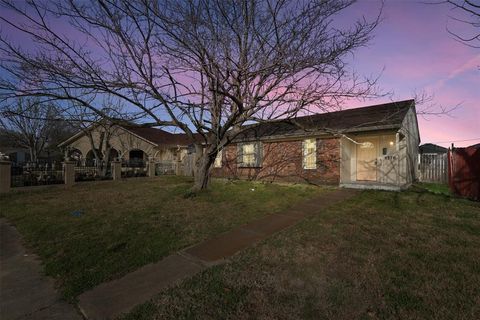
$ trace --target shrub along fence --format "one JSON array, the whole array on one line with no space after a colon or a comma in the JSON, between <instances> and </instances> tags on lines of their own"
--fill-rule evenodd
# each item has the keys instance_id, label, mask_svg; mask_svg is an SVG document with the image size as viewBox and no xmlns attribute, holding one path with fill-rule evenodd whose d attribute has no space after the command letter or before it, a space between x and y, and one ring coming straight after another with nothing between
<instances>
[{"instance_id":1,"label":"shrub along fence","mask_svg":"<svg viewBox=\"0 0 480 320\"><path fill-rule=\"evenodd\" d=\"M100 162L97 166L75 166L74 171L75 169L75 181L79 182L84 181L110 180L112 179L111 163Z\"/></svg>"},{"instance_id":2,"label":"shrub along fence","mask_svg":"<svg viewBox=\"0 0 480 320\"><path fill-rule=\"evenodd\" d=\"M123 178L138 177L143 177L147 176L147 162L145 161L141 161L137 160L133 161L127 161L123 160L121 164L121 177Z\"/></svg>"}]
</instances>

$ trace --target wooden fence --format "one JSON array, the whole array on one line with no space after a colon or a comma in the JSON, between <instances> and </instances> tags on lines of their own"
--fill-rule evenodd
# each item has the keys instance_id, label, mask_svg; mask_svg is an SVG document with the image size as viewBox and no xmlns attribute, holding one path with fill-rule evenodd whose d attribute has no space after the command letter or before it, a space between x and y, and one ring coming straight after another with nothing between
<instances>
[{"instance_id":1,"label":"wooden fence","mask_svg":"<svg viewBox=\"0 0 480 320\"><path fill-rule=\"evenodd\" d=\"M420 154L418 160L419 180L423 182L442 183L448 183L448 163L447 154L427 153L429 154Z\"/></svg>"}]
</instances>

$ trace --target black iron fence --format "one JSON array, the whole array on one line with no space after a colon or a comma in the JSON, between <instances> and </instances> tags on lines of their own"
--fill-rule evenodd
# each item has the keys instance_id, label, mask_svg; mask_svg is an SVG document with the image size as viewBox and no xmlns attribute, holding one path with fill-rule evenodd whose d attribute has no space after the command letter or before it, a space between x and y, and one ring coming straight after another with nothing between
<instances>
[{"instance_id":1,"label":"black iron fence","mask_svg":"<svg viewBox=\"0 0 480 320\"><path fill-rule=\"evenodd\" d=\"M44 185L61 184L65 184L65 174L62 162L52 162L48 163L44 162L29 162L27 163L12 163L11 168L11 187L39 186ZM113 179L111 163L101 162L94 165L87 166L77 162L74 168L75 178L75 182L89 181L108 180ZM122 161L121 168L121 178L140 177L144 177L148 175L148 165L146 161L135 159ZM175 167L174 162L161 162L156 164L155 171L157 175L175 174Z\"/></svg>"},{"instance_id":2,"label":"black iron fence","mask_svg":"<svg viewBox=\"0 0 480 320\"><path fill-rule=\"evenodd\" d=\"M64 176L62 164L58 162L46 163L39 163L27 162L29 163L17 164L12 164L11 169L11 187L19 187L34 186L58 184L64 184Z\"/></svg>"},{"instance_id":3,"label":"black iron fence","mask_svg":"<svg viewBox=\"0 0 480 320\"><path fill-rule=\"evenodd\" d=\"M161 161L156 163L155 164L155 175L174 175L175 173L176 165L174 161Z\"/></svg>"},{"instance_id":4,"label":"black iron fence","mask_svg":"<svg viewBox=\"0 0 480 320\"><path fill-rule=\"evenodd\" d=\"M142 160L135 159L131 160L126 160L122 161L121 177L123 178L138 177L143 177L147 176L147 163Z\"/></svg>"},{"instance_id":5,"label":"black iron fence","mask_svg":"<svg viewBox=\"0 0 480 320\"><path fill-rule=\"evenodd\" d=\"M103 161L94 166L90 165L90 166L81 165L75 167L75 181L78 182L87 181L108 180L112 180L112 175L111 164Z\"/></svg>"}]
</instances>

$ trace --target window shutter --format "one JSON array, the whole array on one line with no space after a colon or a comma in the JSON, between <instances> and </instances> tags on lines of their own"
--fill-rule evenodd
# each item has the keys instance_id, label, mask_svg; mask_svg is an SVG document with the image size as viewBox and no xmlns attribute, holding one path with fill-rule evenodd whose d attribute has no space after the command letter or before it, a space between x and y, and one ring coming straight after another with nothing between
<instances>
[{"instance_id":1,"label":"window shutter","mask_svg":"<svg viewBox=\"0 0 480 320\"><path fill-rule=\"evenodd\" d=\"M239 167L243 165L243 144L239 143L238 145L237 143L237 166L239 166Z\"/></svg>"},{"instance_id":2,"label":"window shutter","mask_svg":"<svg viewBox=\"0 0 480 320\"><path fill-rule=\"evenodd\" d=\"M255 153L256 167L262 167L263 155L263 144L262 142L259 142L255 143L255 149L256 147Z\"/></svg>"}]
</instances>

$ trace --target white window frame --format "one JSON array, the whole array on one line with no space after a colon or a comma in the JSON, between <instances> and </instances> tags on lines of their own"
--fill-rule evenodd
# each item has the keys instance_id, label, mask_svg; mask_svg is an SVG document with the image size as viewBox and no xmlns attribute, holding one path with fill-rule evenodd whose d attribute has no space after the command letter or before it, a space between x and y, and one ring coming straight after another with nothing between
<instances>
[{"instance_id":1,"label":"white window frame","mask_svg":"<svg viewBox=\"0 0 480 320\"><path fill-rule=\"evenodd\" d=\"M302 144L303 162L303 168L307 170L310 170L317 169L317 139L315 138L311 138L303 140Z\"/></svg>"},{"instance_id":2,"label":"white window frame","mask_svg":"<svg viewBox=\"0 0 480 320\"><path fill-rule=\"evenodd\" d=\"M255 142L242 143L237 145L237 166L241 168L243 167L248 168L261 168L263 161L263 143L260 141L253 141Z\"/></svg>"},{"instance_id":3,"label":"white window frame","mask_svg":"<svg viewBox=\"0 0 480 320\"><path fill-rule=\"evenodd\" d=\"M214 168L221 168L222 166L223 152L222 148L221 150L219 150L215 159L214 164Z\"/></svg>"},{"instance_id":4,"label":"white window frame","mask_svg":"<svg viewBox=\"0 0 480 320\"><path fill-rule=\"evenodd\" d=\"M257 158L256 152L255 143L244 143L246 144L242 144L241 149L242 147L242 162L241 160L242 165L248 167L252 167L256 166L257 160L256 162ZM247 147L252 149L250 150L252 151L246 152ZM251 161L245 161L248 160L247 156Z\"/></svg>"}]
</instances>

